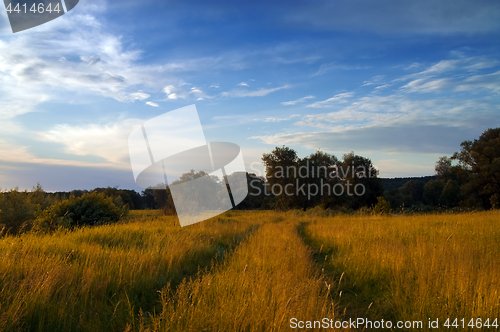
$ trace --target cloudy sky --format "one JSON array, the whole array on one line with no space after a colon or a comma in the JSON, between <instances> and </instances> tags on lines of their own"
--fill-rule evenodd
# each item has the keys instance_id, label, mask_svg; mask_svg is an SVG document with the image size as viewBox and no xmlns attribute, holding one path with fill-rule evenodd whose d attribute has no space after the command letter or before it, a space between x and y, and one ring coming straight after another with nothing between
<instances>
[{"instance_id":1,"label":"cloudy sky","mask_svg":"<svg viewBox=\"0 0 500 332\"><path fill-rule=\"evenodd\" d=\"M383 1L362 0L265 2L211 1L125 1L80 0L80 4L67 14L43 25L13 35L4 7L0 10L0 188L30 188L38 182L47 190L89 189L105 186L136 189L128 156L127 137L131 131L147 119L195 103L208 141L229 141L240 145L249 171L251 164L260 162L261 155L278 145L292 146L303 157L319 149L340 156L351 151L371 158L383 177L432 175L437 158L458 150L462 141L476 138L486 129L500 127L500 2L459 0Z\"/></svg>"}]
</instances>

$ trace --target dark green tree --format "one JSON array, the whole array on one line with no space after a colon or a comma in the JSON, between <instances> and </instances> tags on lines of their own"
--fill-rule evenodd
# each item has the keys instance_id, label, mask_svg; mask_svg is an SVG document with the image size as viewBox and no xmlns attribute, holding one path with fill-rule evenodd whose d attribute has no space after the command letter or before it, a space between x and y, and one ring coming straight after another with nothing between
<instances>
[{"instance_id":1,"label":"dark green tree","mask_svg":"<svg viewBox=\"0 0 500 332\"><path fill-rule=\"evenodd\" d=\"M270 153L263 155L262 159L263 163L266 168L266 179L268 183L268 192L275 193L271 204L275 209L282 210L292 209L300 204L296 194L296 180L299 178L297 173L299 164L299 159L296 151L288 147L282 146L284 147L277 147ZM293 193L292 195L288 195L284 192L286 188L289 193Z\"/></svg>"},{"instance_id":2,"label":"dark green tree","mask_svg":"<svg viewBox=\"0 0 500 332\"><path fill-rule=\"evenodd\" d=\"M438 206L440 202L440 198L445 184L443 181L437 180L431 180L425 184L424 189L424 195L425 202L429 205L434 206Z\"/></svg>"},{"instance_id":3,"label":"dark green tree","mask_svg":"<svg viewBox=\"0 0 500 332\"><path fill-rule=\"evenodd\" d=\"M403 195L405 202L405 206L409 206L406 202L407 200L412 203L409 204L412 205L420 203L423 203L424 186L422 182L414 180L410 180L401 187L401 194Z\"/></svg>"},{"instance_id":4,"label":"dark green tree","mask_svg":"<svg viewBox=\"0 0 500 332\"><path fill-rule=\"evenodd\" d=\"M486 130L479 138L472 141L465 141L461 143L461 151L455 153L451 159L458 161L462 177L466 179L462 185L462 190L466 196L477 196L484 208L488 209L492 207L492 202L495 202L496 195L500 195L500 128Z\"/></svg>"},{"instance_id":5,"label":"dark green tree","mask_svg":"<svg viewBox=\"0 0 500 332\"><path fill-rule=\"evenodd\" d=\"M345 192L351 208L356 209L363 207L370 207L373 205L377 204L377 197L382 196L383 192L383 186L381 181L378 177L378 171L373 165L370 159L355 154L352 152L348 154L345 154L339 168L338 167L339 176L343 181L345 188Z\"/></svg>"},{"instance_id":6,"label":"dark green tree","mask_svg":"<svg viewBox=\"0 0 500 332\"><path fill-rule=\"evenodd\" d=\"M299 160L298 164L299 166L298 172L299 184L305 188L304 192L300 191L298 197L300 206L305 210L309 207L315 206L322 203L326 209L334 205L338 200L336 199L332 189L335 184L339 182L338 178L329 176L336 170L336 166L340 163L335 156L318 150L309 156Z\"/></svg>"},{"instance_id":7,"label":"dark green tree","mask_svg":"<svg viewBox=\"0 0 500 332\"><path fill-rule=\"evenodd\" d=\"M457 180L453 180L449 179L443 189L442 193L440 197L440 204L444 206L445 207L450 208L454 207L459 203L461 194L460 186L459 186Z\"/></svg>"}]
</instances>

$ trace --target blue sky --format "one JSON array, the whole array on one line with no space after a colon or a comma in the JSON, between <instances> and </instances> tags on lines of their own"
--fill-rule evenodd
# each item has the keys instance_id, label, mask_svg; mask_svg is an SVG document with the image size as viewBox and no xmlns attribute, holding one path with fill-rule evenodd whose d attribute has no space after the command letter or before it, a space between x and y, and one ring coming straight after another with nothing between
<instances>
[{"instance_id":1,"label":"blue sky","mask_svg":"<svg viewBox=\"0 0 500 332\"><path fill-rule=\"evenodd\" d=\"M98 186L113 186L136 189L128 157L127 136L136 126L153 117L184 106L196 104L207 140L233 142L240 145L249 171L257 167L263 153L278 145L292 146L302 157L319 149L340 156L351 151L371 158L384 177L433 175L435 160L459 150L461 141L477 138L486 129L500 127L500 1L376 1L367 0L258 2L210 1L107 1L81 0L78 6L63 17L23 32L12 34L4 8L0 13L0 187L30 188L38 182L47 190L91 189Z\"/></svg>"}]
</instances>

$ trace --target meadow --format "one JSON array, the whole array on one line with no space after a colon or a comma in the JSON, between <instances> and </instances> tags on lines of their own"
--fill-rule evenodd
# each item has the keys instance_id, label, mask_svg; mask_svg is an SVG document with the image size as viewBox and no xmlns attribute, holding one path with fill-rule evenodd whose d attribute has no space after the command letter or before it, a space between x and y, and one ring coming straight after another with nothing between
<instances>
[{"instance_id":1,"label":"meadow","mask_svg":"<svg viewBox=\"0 0 500 332\"><path fill-rule=\"evenodd\" d=\"M160 216L154 211L133 211L128 220L116 224L57 231L49 234L30 233L0 237L0 331L289 331L291 319L297 321L345 320L360 318L391 321L424 321L422 330L432 330L427 327L428 318L439 321L441 331L447 318L465 319L465 327L457 330L478 330L467 325L472 318L491 323L500 316L500 223L500 211L454 214L437 214L386 216L369 214L341 215L316 209L305 211L232 211L198 224L182 228L177 225L175 217ZM365 330L361 326L341 330ZM318 326L308 330L323 330Z\"/></svg>"}]
</instances>

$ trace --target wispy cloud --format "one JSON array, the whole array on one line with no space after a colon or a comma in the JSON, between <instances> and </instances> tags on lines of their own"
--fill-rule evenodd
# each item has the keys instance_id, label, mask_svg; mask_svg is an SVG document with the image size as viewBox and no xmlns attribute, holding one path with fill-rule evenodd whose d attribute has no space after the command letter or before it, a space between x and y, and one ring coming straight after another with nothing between
<instances>
[{"instance_id":1,"label":"wispy cloud","mask_svg":"<svg viewBox=\"0 0 500 332\"><path fill-rule=\"evenodd\" d=\"M296 104L304 102L309 99L314 99L315 97L316 96L308 95L310 96L303 97L292 101L284 102L281 103L282 105L287 106L296 105Z\"/></svg>"},{"instance_id":2,"label":"wispy cloud","mask_svg":"<svg viewBox=\"0 0 500 332\"><path fill-rule=\"evenodd\" d=\"M392 94L383 96L379 95L368 95L355 98L352 92L338 94L331 98L313 103L306 106L317 108L336 108L334 112L304 115L294 124L299 128L315 128L317 131L304 130L294 133L288 132L250 137L272 145L299 145L312 149L320 148L331 151L370 150L389 153L433 153L446 154L454 152L463 140L477 136L486 128L500 125L499 119L500 107L495 98L500 91L500 71L484 72L500 65L498 61L481 57L464 58L443 60L427 67L416 73L402 76L382 85L383 76L376 76L370 80L364 82L364 86L375 86L374 91L392 85L401 87ZM485 92L489 97L477 99L473 94L464 96L463 92ZM431 93L442 94L429 99L420 96L416 99L415 93ZM454 92L460 92L460 98L454 98Z\"/></svg>"},{"instance_id":3,"label":"wispy cloud","mask_svg":"<svg viewBox=\"0 0 500 332\"><path fill-rule=\"evenodd\" d=\"M410 70L418 68L422 66L422 64L417 62L415 62L413 63L403 69L407 70Z\"/></svg>"},{"instance_id":4,"label":"wispy cloud","mask_svg":"<svg viewBox=\"0 0 500 332\"><path fill-rule=\"evenodd\" d=\"M369 68L365 66L351 65L346 65L334 63L330 63L328 64L322 64L317 72L310 76L313 77L321 75L322 75L328 72L328 71L337 70L356 70L365 69Z\"/></svg>"},{"instance_id":5,"label":"wispy cloud","mask_svg":"<svg viewBox=\"0 0 500 332\"><path fill-rule=\"evenodd\" d=\"M409 80L430 78L453 72L473 73L479 70L492 68L500 66L500 61L484 57L469 57L465 58L442 60L435 64L419 72L403 76L394 80L394 82L408 81Z\"/></svg>"},{"instance_id":6,"label":"wispy cloud","mask_svg":"<svg viewBox=\"0 0 500 332\"><path fill-rule=\"evenodd\" d=\"M293 118L300 117L300 114L294 114L287 117L281 118L272 117L268 117L263 119L255 119L255 121L272 122L278 122L289 121L293 119Z\"/></svg>"},{"instance_id":7,"label":"wispy cloud","mask_svg":"<svg viewBox=\"0 0 500 332\"><path fill-rule=\"evenodd\" d=\"M370 80L364 81L362 85L363 86L378 85L382 82L385 77L385 75L377 75Z\"/></svg>"},{"instance_id":8,"label":"wispy cloud","mask_svg":"<svg viewBox=\"0 0 500 332\"><path fill-rule=\"evenodd\" d=\"M303 131L295 133L280 133L272 135L251 137L273 145L301 145L312 149L323 148L332 151L367 150L430 153L450 153L459 146L460 142L473 134L476 135L486 128L499 123L500 106L496 103L473 100L440 99L422 100L414 100L404 95L397 94L388 96L367 96L353 100L346 106L338 111L320 114L303 115L300 121L294 124L303 127L317 128L322 131Z\"/></svg>"},{"instance_id":9,"label":"wispy cloud","mask_svg":"<svg viewBox=\"0 0 500 332\"><path fill-rule=\"evenodd\" d=\"M237 86L244 86L249 87L248 83L244 82L240 82L242 83L237 84Z\"/></svg>"},{"instance_id":10,"label":"wispy cloud","mask_svg":"<svg viewBox=\"0 0 500 332\"><path fill-rule=\"evenodd\" d=\"M274 88L267 89L263 88L254 91L242 90L233 90L221 93L221 96L226 97L260 97L265 96L269 94L283 89L287 89L291 87L292 86L286 85L283 86Z\"/></svg>"},{"instance_id":11,"label":"wispy cloud","mask_svg":"<svg viewBox=\"0 0 500 332\"><path fill-rule=\"evenodd\" d=\"M348 93L343 93L335 95L335 96L330 98L323 101L319 101L308 105L305 107L318 108L328 108L332 107L336 104L339 104L346 103L348 99L352 97L355 94L352 92L346 92Z\"/></svg>"},{"instance_id":12,"label":"wispy cloud","mask_svg":"<svg viewBox=\"0 0 500 332\"><path fill-rule=\"evenodd\" d=\"M400 88L407 92L417 92L421 93L436 92L441 92L446 90L455 91L468 91L489 90L496 93L500 92L500 71L482 75L475 75L464 78L442 78L430 79L422 78L414 80Z\"/></svg>"},{"instance_id":13,"label":"wispy cloud","mask_svg":"<svg viewBox=\"0 0 500 332\"><path fill-rule=\"evenodd\" d=\"M145 103L147 104L145 105L148 105L154 107L158 107L160 106L156 103L149 101Z\"/></svg>"}]
</instances>

